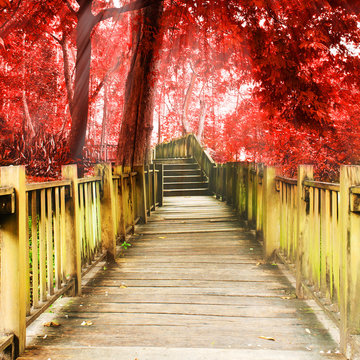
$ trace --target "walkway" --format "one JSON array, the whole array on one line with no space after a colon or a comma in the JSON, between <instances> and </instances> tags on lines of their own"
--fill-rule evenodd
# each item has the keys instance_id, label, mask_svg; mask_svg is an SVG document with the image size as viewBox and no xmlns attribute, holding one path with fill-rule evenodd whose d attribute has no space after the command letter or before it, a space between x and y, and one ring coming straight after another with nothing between
<instances>
[{"instance_id":1,"label":"walkway","mask_svg":"<svg viewBox=\"0 0 360 360\"><path fill-rule=\"evenodd\" d=\"M210 197L166 197L165 206L151 215L149 223L138 227L125 258L121 258L116 265L103 267L84 289L84 296L72 299L62 308L57 316L58 327L44 327L41 335L32 339L34 346L20 359L54 360L63 359L174 360L201 359L205 360L260 359L276 360L339 359L343 357L334 354L337 346L317 319L312 309L304 302L294 298L294 290L286 278L275 264L265 265L261 263L261 248L252 234L241 229L233 211L224 204Z\"/></svg>"}]
</instances>

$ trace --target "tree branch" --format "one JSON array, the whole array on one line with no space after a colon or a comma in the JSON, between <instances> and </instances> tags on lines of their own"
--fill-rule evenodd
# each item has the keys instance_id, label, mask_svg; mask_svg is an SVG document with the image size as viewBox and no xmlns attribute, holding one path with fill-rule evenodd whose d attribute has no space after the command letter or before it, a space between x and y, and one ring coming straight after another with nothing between
<instances>
[{"instance_id":1,"label":"tree branch","mask_svg":"<svg viewBox=\"0 0 360 360\"><path fill-rule=\"evenodd\" d=\"M102 21L116 16L126 12L138 10L145 8L163 0L135 0L135 1L120 8L115 8L105 9L97 14L95 17L95 22L96 24Z\"/></svg>"},{"instance_id":2,"label":"tree branch","mask_svg":"<svg viewBox=\"0 0 360 360\"><path fill-rule=\"evenodd\" d=\"M72 14L75 15L77 14L77 12L71 5L68 0L63 0L63 1L66 5Z\"/></svg>"}]
</instances>

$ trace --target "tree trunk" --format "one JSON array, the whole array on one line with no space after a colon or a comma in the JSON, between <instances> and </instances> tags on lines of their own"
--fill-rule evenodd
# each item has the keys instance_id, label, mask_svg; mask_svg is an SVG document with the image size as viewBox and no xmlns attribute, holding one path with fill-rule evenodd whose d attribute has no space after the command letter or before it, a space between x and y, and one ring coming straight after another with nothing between
<instances>
[{"instance_id":1,"label":"tree trunk","mask_svg":"<svg viewBox=\"0 0 360 360\"><path fill-rule=\"evenodd\" d=\"M105 142L106 126L108 113L108 83L105 82L104 87L104 95L103 114L102 128L101 135L100 150L101 158L103 159L107 157L102 157L103 153L104 154L106 155Z\"/></svg>"},{"instance_id":2,"label":"tree trunk","mask_svg":"<svg viewBox=\"0 0 360 360\"><path fill-rule=\"evenodd\" d=\"M89 88L91 53L91 32L94 25L94 17L91 11L91 6L92 0L79 1L80 8L77 14L78 18L76 38L77 53L76 57L75 74L74 95L71 110L72 125L71 128L69 142L70 155L73 161L78 161L82 159L82 152L85 140L87 126L88 114Z\"/></svg>"},{"instance_id":3,"label":"tree trunk","mask_svg":"<svg viewBox=\"0 0 360 360\"><path fill-rule=\"evenodd\" d=\"M149 147L153 125L153 104L156 78L154 72L156 66L155 55L156 50L160 47L162 36L159 35L160 21L163 10L163 2L159 1L142 10L143 17L143 24L139 31L137 42L133 52L130 70L127 78L125 90L125 102L122 123L118 145L117 154L117 163L126 166L142 165Z\"/></svg>"},{"instance_id":4,"label":"tree trunk","mask_svg":"<svg viewBox=\"0 0 360 360\"><path fill-rule=\"evenodd\" d=\"M198 130L197 136L199 141L202 143L202 139L204 130L204 126L205 122L207 108L206 103L204 98L200 100L200 117L199 121Z\"/></svg>"},{"instance_id":5,"label":"tree trunk","mask_svg":"<svg viewBox=\"0 0 360 360\"><path fill-rule=\"evenodd\" d=\"M183 135L185 135L189 132L189 128L187 120L188 116L187 116L191 98L193 90L197 76L195 72L192 72L190 82L188 87L186 93L183 106L181 118L181 122Z\"/></svg>"}]
</instances>

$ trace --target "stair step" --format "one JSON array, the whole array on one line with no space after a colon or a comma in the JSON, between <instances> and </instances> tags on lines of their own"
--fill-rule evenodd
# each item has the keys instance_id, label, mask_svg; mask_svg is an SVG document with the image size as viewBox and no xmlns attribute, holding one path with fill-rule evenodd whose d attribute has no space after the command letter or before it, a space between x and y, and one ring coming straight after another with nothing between
<instances>
[{"instance_id":1,"label":"stair step","mask_svg":"<svg viewBox=\"0 0 360 360\"><path fill-rule=\"evenodd\" d=\"M164 164L164 169L165 171L172 170L184 170L199 169L199 167L197 163L183 163L181 164Z\"/></svg>"},{"instance_id":2,"label":"stair step","mask_svg":"<svg viewBox=\"0 0 360 360\"><path fill-rule=\"evenodd\" d=\"M164 184L164 188L165 190L172 189L208 189L208 182L174 182L170 183L166 183Z\"/></svg>"},{"instance_id":3,"label":"stair step","mask_svg":"<svg viewBox=\"0 0 360 360\"><path fill-rule=\"evenodd\" d=\"M164 196L198 196L209 195L209 190L207 189L175 189L173 190L164 190Z\"/></svg>"},{"instance_id":4,"label":"stair step","mask_svg":"<svg viewBox=\"0 0 360 360\"><path fill-rule=\"evenodd\" d=\"M185 176L164 176L164 184L177 182L175 183L184 182L200 182L200 183L204 181L204 179L202 176L198 175L189 175Z\"/></svg>"},{"instance_id":5,"label":"stair step","mask_svg":"<svg viewBox=\"0 0 360 360\"><path fill-rule=\"evenodd\" d=\"M196 163L196 161L192 158L165 158L161 159L154 159L153 162L158 163L171 164L175 164L192 163Z\"/></svg>"},{"instance_id":6,"label":"stair step","mask_svg":"<svg viewBox=\"0 0 360 360\"><path fill-rule=\"evenodd\" d=\"M181 170L165 170L164 172L164 176L183 176L194 175L201 176L201 170L199 169L183 169Z\"/></svg>"}]
</instances>

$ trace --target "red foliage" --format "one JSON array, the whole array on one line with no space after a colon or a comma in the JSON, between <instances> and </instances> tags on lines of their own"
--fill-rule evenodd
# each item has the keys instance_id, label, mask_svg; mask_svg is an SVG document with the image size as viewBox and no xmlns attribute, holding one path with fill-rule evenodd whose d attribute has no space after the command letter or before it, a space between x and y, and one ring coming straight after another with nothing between
<instances>
[{"instance_id":1,"label":"red foliage","mask_svg":"<svg viewBox=\"0 0 360 360\"><path fill-rule=\"evenodd\" d=\"M160 130L159 140L164 141L182 135L184 120L189 131L202 134L202 140L217 161L247 160L282 165L288 175L294 175L298 164L306 162L315 164L319 176L335 180L339 164L359 163L359 105L360 69L359 46L360 38L359 17L360 1L332 0L312 0L305 2L294 0L216 0L209 2L194 0L166 1L164 3L163 29L164 37L157 70L156 98L154 104L155 130ZM40 1L0 1L0 123L1 164L28 162L29 171L35 171L39 165L39 173L55 176L59 170L48 170L49 163L43 158L48 156L52 167L63 161L71 123L69 97L74 87L76 8L76 1L70 1L73 10L62 0ZM106 143L117 145L124 105L124 89L134 43L136 15L132 13L104 21L95 27L91 35L92 47L89 111L87 130L87 145L97 147ZM107 7L118 6L119 2L94 0L92 11L97 14ZM59 156L52 150L50 138L58 141ZM36 141L31 139L34 133L41 134ZM203 117L203 132L200 121Z\"/></svg>"}]
</instances>

